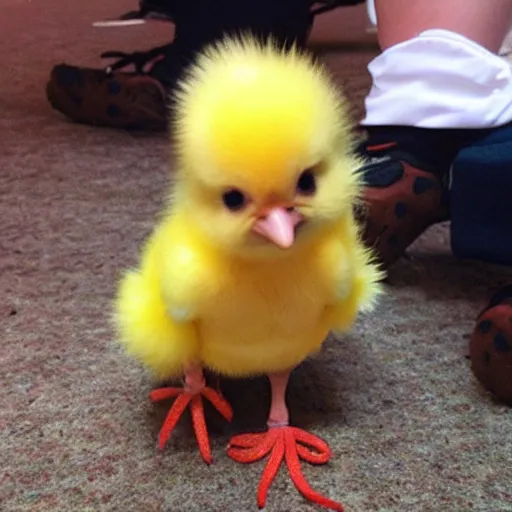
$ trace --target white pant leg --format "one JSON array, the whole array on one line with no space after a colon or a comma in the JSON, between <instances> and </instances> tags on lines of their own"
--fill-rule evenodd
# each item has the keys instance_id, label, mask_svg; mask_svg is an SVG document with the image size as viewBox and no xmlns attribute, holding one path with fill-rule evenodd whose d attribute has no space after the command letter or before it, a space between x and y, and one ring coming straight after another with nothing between
<instances>
[{"instance_id":1,"label":"white pant leg","mask_svg":"<svg viewBox=\"0 0 512 512\"><path fill-rule=\"evenodd\" d=\"M505 60L465 37L453 32L435 29L426 31L414 38L390 47L370 62L368 69L373 79L373 84L366 100L366 116L362 125L402 125L433 128L470 128L499 126L512 120L512 67Z\"/></svg>"}]
</instances>

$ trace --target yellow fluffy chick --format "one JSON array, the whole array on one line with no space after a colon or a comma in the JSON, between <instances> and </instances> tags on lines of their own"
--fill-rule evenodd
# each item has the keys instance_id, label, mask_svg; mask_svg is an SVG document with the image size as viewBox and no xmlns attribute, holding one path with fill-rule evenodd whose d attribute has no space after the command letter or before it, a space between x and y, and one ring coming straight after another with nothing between
<instances>
[{"instance_id":1,"label":"yellow fluffy chick","mask_svg":"<svg viewBox=\"0 0 512 512\"><path fill-rule=\"evenodd\" d=\"M173 134L176 157L175 177L168 206L144 248L139 267L126 273L119 284L115 319L120 341L129 353L140 360L161 379L185 375L185 389L155 390L153 400L178 396L160 435L161 448L189 400L196 426L203 421L201 395L207 398L229 419L229 405L213 389L205 387L202 371L204 367L226 376L268 375L272 388L268 435L274 436L273 444L279 448L297 430L289 426L284 394L290 372L308 356L319 350L329 331L345 331L351 328L359 311L371 308L380 292L381 273L372 260L372 253L363 246L353 212L363 186L357 171L360 163L352 152L351 128L342 98L324 68L299 50L283 51L271 41L261 43L247 35L241 38L229 38L204 50L191 67L178 92ZM233 439L229 453L235 460L246 461L240 439ZM208 439L197 437L205 461L211 461ZM258 499L261 507L267 490L260 488ZM328 500L322 504L337 508Z\"/></svg>"}]
</instances>

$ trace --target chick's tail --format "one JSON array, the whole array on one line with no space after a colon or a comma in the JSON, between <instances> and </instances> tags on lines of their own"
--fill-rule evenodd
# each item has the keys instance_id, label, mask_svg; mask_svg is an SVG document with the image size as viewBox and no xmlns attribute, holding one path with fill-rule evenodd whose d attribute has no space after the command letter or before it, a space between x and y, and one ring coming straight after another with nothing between
<instances>
[{"instance_id":1,"label":"chick's tail","mask_svg":"<svg viewBox=\"0 0 512 512\"><path fill-rule=\"evenodd\" d=\"M140 271L130 270L121 279L115 303L114 320L119 342L125 349L128 354L142 362L145 366L149 367L158 378L165 379L182 374L184 366L194 359L197 345L195 328L193 323L177 323L172 320L163 301L156 269L149 265L145 265Z\"/></svg>"}]
</instances>

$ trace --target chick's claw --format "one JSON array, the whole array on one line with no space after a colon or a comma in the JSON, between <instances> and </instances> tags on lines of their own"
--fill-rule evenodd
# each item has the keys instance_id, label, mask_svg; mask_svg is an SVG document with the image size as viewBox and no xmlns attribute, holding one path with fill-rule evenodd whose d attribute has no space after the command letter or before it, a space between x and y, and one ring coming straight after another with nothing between
<instances>
[{"instance_id":1,"label":"chick's claw","mask_svg":"<svg viewBox=\"0 0 512 512\"><path fill-rule=\"evenodd\" d=\"M210 464L212 460L210 444L204 414L202 395L208 400L227 421L231 421L233 414L231 407L227 401L215 390L205 386L200 392L194 393L182 388L171 388L162 388L153 390L150 395L151 402L158 402L170 398L177 397L170 410L159 433L159 449L163 450L179 420L187 407L190 406L193 427L201 456L206 463Z\"/></svg>"},{"instance_id":2,"label":"chick's claw","mask_svg":"<svg viewBox=\"0 0 512 512\"><path fill-rule=\"evenodd\" d=\"M257 494L258 505L260 509L264 508L269 488L276 476L283 460L285 461L294 484L304 497L326 508L340 512L343 512L343 506L336 502L321 495L312 489L306 480L301 470L300 463L300 458L312 464L325 464L329 460L331 455L328 445L321 439L303 430L288 426L270 428L266 433L246 434L235 436L231 439L228 449L228 455L237 462L246 463L258 461L270 453L270 455L262 475Z\"/></svg>"}]
</instances>

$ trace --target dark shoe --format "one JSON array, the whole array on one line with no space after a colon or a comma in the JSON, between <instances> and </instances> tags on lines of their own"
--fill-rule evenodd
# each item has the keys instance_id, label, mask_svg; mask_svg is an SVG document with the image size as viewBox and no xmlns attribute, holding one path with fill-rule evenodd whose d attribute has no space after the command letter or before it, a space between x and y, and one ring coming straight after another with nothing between
<instances>
[{"instance_id":1,"label":"dark shoe","mask_svg":"<svg viewBox=\"0 0 512 512\"><path fill-rule=\"evenodd\" d=\"M491 299L486 307L479 315L469 345L472 371L480 383L500 400L512 406L512 284L498 291Z\"/></svg>"},{"instance_id":2,"label":"dark shoe","mask_svg":"<svg viewBox=\"0 0 512 512\"><path fill-rule=\"evenodd\" d=\"M432 172L419 160L411 154L398 150L393 142L374 146L364 144L364 152L367 162L361 169L366 185L363 199L364 203L357 214L364 227L364 240L367 245L374 248L383 268L387 268L404 255L407 248L430 226L449 218L446 189L442 179Z\"/></svg>"}]
</instances>

